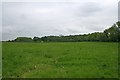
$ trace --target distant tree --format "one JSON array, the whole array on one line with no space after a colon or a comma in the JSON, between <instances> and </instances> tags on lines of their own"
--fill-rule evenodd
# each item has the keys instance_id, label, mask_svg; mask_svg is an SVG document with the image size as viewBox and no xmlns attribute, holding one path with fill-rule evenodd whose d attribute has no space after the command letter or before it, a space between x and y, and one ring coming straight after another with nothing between
<instances>
[{"instance_id":1,"label":"distant tree","mask_svg":"<svg viewBox=\"0 0 120 80\"><path fill-rule=\"evenodd\" d=\"M48 40L47 41L47 36L43 37L41 37L41 40L47 42Z\"/></svg>"},{"instance_id":2,"label":"distant tree","mask_svg":"<svg viewBox=\"0 0 120 80\"><path fill-rule=\"evenodd\" d=\"M18 37L13 41L18 42L32 42L33 41L32 38L26 37Z\"/></svg>"},{"instance_id":3,"label":"distant tree","mask_svg":"<svg viewBox=\"0 0 120 80\"><path fill-rule=\"evenodd\" d=\"M109 40L109 41L113 41L114 42L118 41L119 33L119 28L115 25L117 24L113 24L112 27L109 28L104 31L104 32Z\"/></svg>"},{"instance_id":4,"label":"distant tree","mask_svg":"<svg viewBox=\"0 0 120 80\"><path fill-rule=\"evenodd\" d=\"M108 40L107 36L106 35L106 34L101 32L101 33L98 34L98 40L101 42L107 42Z\"/></svg>"},{"instance_id":5,"label":"distant tree","mask_svg":"<svg viewBox=\"0 0 120 80\"><path fill-rule=\"evenodd\" d=\"M6 41L9 42L11 42L11 40Z\"/></svg>"},{"instance_id":6,"label":"distant tree","mask_svg":"<svg viewBox=\"0 0 120 80\"><path fill-rule=\"evenodd\" d=\"M37 37L34 37L33 40L35 42L41 42L41 38Z\"/></svg>"},{"instance_id":7,"label":"distant tree","mask_svg":"<svg viewBox=\"0 0 120 80\"><path fill-rule=\"evenodd\" d=\"M119 20L116 24L116 25L118 28L118 40L120 43L120 22Z\"/></svg>"},{"instance_id":8,"label":"distant tree","mask_svg":"<svg viewBox=\"0 0 120 80\"><path fill-rule=\"evenodd\" d=\"M119 21L117 22L116 23L117 27L118 25L119 31L120 29L120 21Z\"/></svg>"}]
</instances>

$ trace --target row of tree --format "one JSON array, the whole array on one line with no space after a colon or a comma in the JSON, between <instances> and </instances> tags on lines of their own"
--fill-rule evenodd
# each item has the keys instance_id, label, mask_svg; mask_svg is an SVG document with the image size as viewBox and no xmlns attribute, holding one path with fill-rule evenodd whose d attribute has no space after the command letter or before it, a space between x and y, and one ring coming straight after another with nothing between
<instances>
[{"instance_id":1,"label":"row of tree","mask_svg":"<svg viewBox=\"0 0 120 80\"><path fill-rule=\"evenodd\" d=\"M34 42L32 41L37 42L77 42L88 41L92 41L107 42L119 42L120 40L120 22L118 22L114 24L109 28L107 29L102 32L98 32L86 34L80 35L76 35L62 36L63 35L59 36L46 36L39 38L41 37L34 37L33 39L28 37L18 37L14 40L11 41L14 42ZM9 41L11 42L10 39Z\"/></svg>"}]
</instances>

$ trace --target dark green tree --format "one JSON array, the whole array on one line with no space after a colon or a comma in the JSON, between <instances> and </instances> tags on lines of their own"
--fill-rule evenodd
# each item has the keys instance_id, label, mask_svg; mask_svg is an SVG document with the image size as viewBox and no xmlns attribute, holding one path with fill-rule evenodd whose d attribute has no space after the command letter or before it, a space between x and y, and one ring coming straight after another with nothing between
<instances>
[{"instance_id":1,"label":"dark green tree","mask_svg":"<svg viewBox=\"0 0 120 80\"><path fill-rule=\"evenodd\" d=\"M41 42L41 38L37 37L34 37L33 40L35 42Z\"/></svg>"},{"instance_id":2,"label":"dark green tree","mask_svg":"<svg viewBox=\"0 0 120 80\"><path fill-rule=\"evenodd\" d=\"M18 42L32 42L33 41L32 38L26 37L18 37L13 41Z\"/></svg>"}]
</instances>

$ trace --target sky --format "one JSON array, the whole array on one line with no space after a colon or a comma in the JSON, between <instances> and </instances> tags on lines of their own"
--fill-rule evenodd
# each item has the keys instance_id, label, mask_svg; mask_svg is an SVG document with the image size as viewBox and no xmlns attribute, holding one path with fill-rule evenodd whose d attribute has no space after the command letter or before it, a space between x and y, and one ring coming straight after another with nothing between
<instances>
[{"instance_id":1,"label":"sky","mask_svg":"<svg viewBox=\"0 0 120 80\"><path fill-rule=\"evenodd\" d=\"M95 32L101 32L110 27L111 27L111 25L118 21L118 1L120 0L50 0L33 0L23 0L19 1L11 0L4 0L6 1L2 2L2 30L0 30L0 33L2 33L2 40L12 40L16 38L17 37L32 37L37 36L39 37L53 35L59 36L57 35L72 35L85 34Z\"/></svg>"}]
</instances>

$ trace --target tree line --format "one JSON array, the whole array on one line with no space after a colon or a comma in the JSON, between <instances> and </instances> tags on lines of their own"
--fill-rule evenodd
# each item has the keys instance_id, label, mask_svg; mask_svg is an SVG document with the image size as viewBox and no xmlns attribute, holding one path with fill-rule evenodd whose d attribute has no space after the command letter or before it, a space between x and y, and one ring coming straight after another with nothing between
<instances>
[{"instance_id":1,"label":"tree line","mask_svg":"<svg viewBox=\"0 0 120 80\"><path fill-rule=\"evenodd\" d=\"M91 42L93 41L100 42L119 42L120 40L120 21L117 22L110 27L111 28L106 29L102 32L97 32L86 34L75 35L63 36L64 35L56 36L51 36L37 37L32 38L28 37L17 37L17 38L13 40L9 40L8 42L86 42L84 41L88 42L92 41Z\"/></svg>"}]
</instances>

